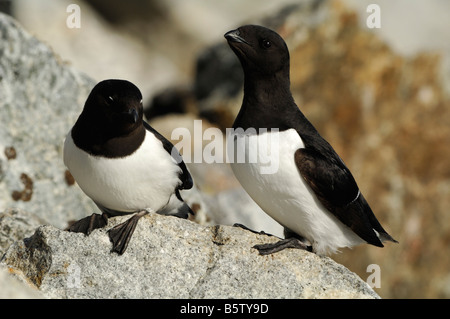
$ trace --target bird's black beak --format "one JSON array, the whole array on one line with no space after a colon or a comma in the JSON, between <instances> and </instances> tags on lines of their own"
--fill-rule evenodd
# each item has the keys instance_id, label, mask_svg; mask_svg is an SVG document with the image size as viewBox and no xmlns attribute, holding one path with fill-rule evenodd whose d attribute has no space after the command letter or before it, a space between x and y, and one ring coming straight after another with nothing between
<instances>
[{"instance_id":1,"label":"bird's black beak","mask_svg":"<svg viewBox=\"0 0 450 319\"><path fill-rule=\"evenodd\" d=\"M124 112L124 114L132 124L136 123L139 119L139 115L138 111L134 108L130 108L127 112Z\"/></svg>"},{"instance_id":2,"label":"bird's black beak","mask_svg":"<svg viewBox=\"0 0 450 319\"><path fill-rule=\"evenodd\" d=\"M250 45L250 43L240 36L240 32L239 29L235 29L237 30L228 31L230 32L225 33L224 37L230 42L244 43Z\"/></svg>"}]
</instances>

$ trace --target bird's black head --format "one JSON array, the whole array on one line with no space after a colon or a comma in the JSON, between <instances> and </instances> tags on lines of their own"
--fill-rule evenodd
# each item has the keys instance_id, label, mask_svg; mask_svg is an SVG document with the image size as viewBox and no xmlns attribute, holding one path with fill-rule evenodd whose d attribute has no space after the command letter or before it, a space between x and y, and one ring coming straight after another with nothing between
<instances>
[{"instance_id":1,"label":"bird's black head","mask_svg":"<svg viewBox=\"0 0 450 319\"><path fill-rule=\"evenodd\" d=\"M96 121L96 125L108 131L112 130L118 135L123 135L128 133L138 127L142 125L143 114L142 95L139 89L131 82L124 80L111 79L99 82L92 90L86 101L83 112L88 114L91 119Z\"/></svg>"},{"instance_id":2,"label":"bird's black head","mask_svg":"<svg viewBox=\"0 0 450 319\"><path fill-rule=\"evenodd\" d=\"M139 146L143 139L145 134L145 130L143 124L143 113L142 96L140 90L131 82L124 80L111 79L99 82L92 90L85 103L83 110L73 128L72 129L72 138L77 146L94 155L101 155L109 157L120 157L131 153Z\"/></svg>"},{"instance_id":3,"label":"bird's black head","mask_svg":"<svg viewBox=\"0 0 450 319\"><path fill-rule=\"evenodd\" d=\"M255 25L247 25L228 32L224 35L227 40L229 45L238 57L246 74L250 72L254 74L265 75L273 75L280 72L289 74L289 51L283 39L274 31L264 27Z\"/></svg>"}]
</instances>

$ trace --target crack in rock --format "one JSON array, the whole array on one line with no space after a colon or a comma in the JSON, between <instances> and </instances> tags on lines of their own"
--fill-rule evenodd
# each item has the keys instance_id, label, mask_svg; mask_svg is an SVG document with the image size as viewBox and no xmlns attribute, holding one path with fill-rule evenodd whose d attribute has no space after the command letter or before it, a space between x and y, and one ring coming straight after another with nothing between
<instances>
[{"instance_id":1,"label":"crack in rock","mask_svg":"<svg viewBox=\"0 0 450 319\"><path fill-rule=\"evenodd\" d=\"M215 270L217 263L222 257L222 248L230 239L223 237L223 228L219 225L214 226L210 227L211 233L211 241L214 245L211 246L210 254L204 275L200 277L194 285L190 290L188 294L189 298L202 298L205 297L197 294L200 292L200 288L209 278L211 273Z\"/></svg>"}]
</instances>

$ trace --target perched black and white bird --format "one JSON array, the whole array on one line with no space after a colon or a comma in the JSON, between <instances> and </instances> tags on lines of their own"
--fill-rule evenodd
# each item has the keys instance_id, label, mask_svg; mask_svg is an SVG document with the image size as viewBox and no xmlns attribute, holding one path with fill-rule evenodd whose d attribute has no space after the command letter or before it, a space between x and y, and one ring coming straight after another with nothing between
<instances>
[{"instance_id":1,"label":"perched black and white bird","mask_svg":"<svg viewBox=\"0 0 450 319\"><path fill-rule=\"evenodd\" d=\"M139 219L149 212L165 213L169 212L178 217L186 218L191 211L180 195L180 190L193 188L193 181L189 172L179 153L172 144L143 120L142 96L140 90L129 81L112 79L100 82L93 88L86 101L81 114L66 138L64 145L64 162L83 192L92 199L102 212L82 219L69 226L68 230L88 234L94 229L106 226L108 218L112 216L137 213L127 221L111 229L109 235L113 245L112 251L121 254L125 251Z\"/></svg>"},{"instance_id":2,"label":"perched black and white bird","mask_svg":"<svg viewBox=\"0 0 450 319\"><path fill-rule=\"evenodd\" d=\"M245 154L246 159L256 158L254 161L247 160L240 163L235 161L231 165L235 175L246 191L261 208L284 227L286 238L275 243L255 246L261 254L269 254L287 248L298 248L311 250L320 255L335 253L340 247L350 247L363 243L368 243L382 248L384 241L395 241L381 226L359 189L350 171L328 142L321 136L299 109L295 103L290 90L290 61L288 48L283 39L275 32L262 26L246 25L225 34L228 44L240 60L244 73L244 96L242 106L233 125L233 129L242 128L243 134L236 134L232 141L236 153ZM269 173L263 173L263 160L267 162L264 152L269 152L276 155L276 171Z\"/></svg>"}]
</instances>

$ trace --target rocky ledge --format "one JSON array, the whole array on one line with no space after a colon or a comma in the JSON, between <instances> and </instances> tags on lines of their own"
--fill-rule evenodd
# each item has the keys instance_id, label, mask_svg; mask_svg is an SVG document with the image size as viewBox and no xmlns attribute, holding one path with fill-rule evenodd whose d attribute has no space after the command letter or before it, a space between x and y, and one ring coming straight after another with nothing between
<instances>
[{"instance_id":1,"label":"rocky ledge","mask_svg":"<svg viewBox=\"0 0 450 319\"><path fill-rule=\"evenodd\" d=\"M152 214L141 219L126 251L122 256L112 252L107 230L128 218L124 216L111 219L107 227L95 231L89 236L77 233L70 233L47 225L38 227L33 235L12 244L2 258L0 272L6 272L21 279L25 284L34 288L47 298L380 298L371 288L354 273L327 257L321 257L309 252L289 249L270 256L260 256L252 245L275 241L277 237L257 234L233 226L203 226L188 220Z\"/></svg>"}]
</instances>

